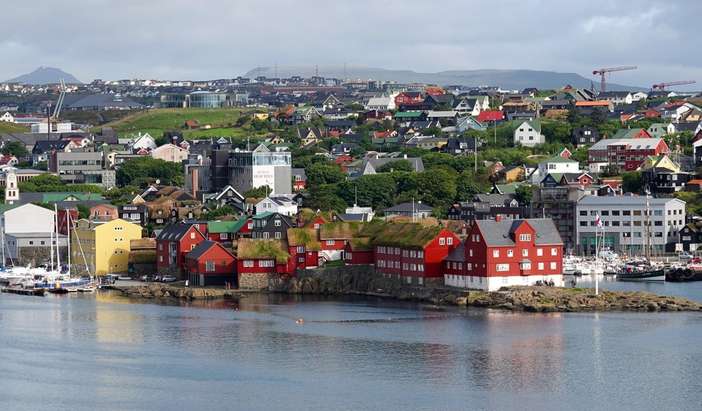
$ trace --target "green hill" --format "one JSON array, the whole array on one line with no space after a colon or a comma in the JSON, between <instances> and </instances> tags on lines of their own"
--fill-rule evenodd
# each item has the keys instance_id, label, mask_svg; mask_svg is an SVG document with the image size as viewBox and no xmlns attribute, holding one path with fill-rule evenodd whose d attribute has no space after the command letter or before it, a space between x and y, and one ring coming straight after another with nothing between
<instances>
[{"instance_id":1,"label":"green hill","mask_svg":"<svg viewBox=\"0 0 702 411\"><path fill-rule=\"evenodd\" d=\"M17 133L30 132L29 128L25 126L7 122L0 122L0 134L7 133Z\"/></svg>"},{"instance_id":2,"label":"green hill","mask_svg":"<svg viewBox=\"0 0 702 411\"><path fill-rule=\"evenodd\" d=\"M103 125L108 127L112 127L123 136L139 133L148 133L154 137L159 137L166 131L181 131L185 138L192 138L209 136L216 137L222 136L240 137L262 135L250 128L250 119L241 117L253 111L244 109L234 108L200 109L194 108L186 108L182 109L152 109L132 114L123 118ZM185 126L186 120L195 120L199 123L200 129L189 130Z\"/></svg>"}]
</instances>

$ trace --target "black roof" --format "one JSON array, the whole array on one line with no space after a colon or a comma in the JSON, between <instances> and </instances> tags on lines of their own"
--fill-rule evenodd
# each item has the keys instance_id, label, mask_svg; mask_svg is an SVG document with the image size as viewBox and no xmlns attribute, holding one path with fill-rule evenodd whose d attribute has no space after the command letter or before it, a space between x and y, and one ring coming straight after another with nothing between
<instances>
[{"instance_id":1,"label":"black roof","mask_svg":"<svg viewBox=\"0 0 702 411\"><path fill-rule=\"evenodd\" d=\"M410 212L408 213L415 212L430 212L434 210L425 204L417 202L414 203L410 202L405 202L407 203L402 203L389 208L384 211L387 212Z\"/></svg>"},{"instance_id":2,"label":"black roof","mask_svg":"<svg viewBox=\"0 0 702 411\"><path fill-rule=\"evenodd\" d=\"M179 223L174 223L167 226L160 232L157 238L159 240L169 240L167 241L179 240L186 234L192 225L193 224L182 223L184 222L177 222ZM194 228L197 230L197 227Z\"/></svg>"},{"instance_id":3,"label":"black roof","mask_svg":"<svg viewBox=\"0 0 702 411\"><path fill-rule=\"evenodd\" d=\"M34 154L39 154L49 152L53 150L63 150L71 142L67 140L38 140L34 145L32 152Z\"/></svg>"}]
</instances>

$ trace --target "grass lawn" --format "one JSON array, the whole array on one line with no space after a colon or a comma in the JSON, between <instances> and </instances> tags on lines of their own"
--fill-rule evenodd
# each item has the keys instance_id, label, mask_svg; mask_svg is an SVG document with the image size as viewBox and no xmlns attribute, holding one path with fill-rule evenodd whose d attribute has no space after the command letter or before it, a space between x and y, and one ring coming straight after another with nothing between
<instances>
[{"instance_id":1,"label":"grass lawn","mask_svg":"<svg viewBox=\"0 0 702 411\"><path fill-rule=\"evenodd\" d=\"M30 130L29 128L25 126L7 122L0 122L0 133L18 133L29 132Z\"/></svg>"},{"instance_id":2,"label":"grass lawn","mask_svg":"<svg viewBox=\"0 0 702 411\"><path fill-rule=\"evenodd\" d=\"M105 124L112 127L119 133L126 136L138 133L148 133L154 137L160 137L164 131L171 131L175 130L183 132L184 137L188 138L229 136L234 137L256 136L256 132L245 127L234 127L237 121L242 114L253 110L234 108L202 109L192 108L183 109L154 109L138 112L121 119ZM211 129L188 130L183 127L186 120L197 120L201 126L210 125Z\"/></svg>"}]
</instances>

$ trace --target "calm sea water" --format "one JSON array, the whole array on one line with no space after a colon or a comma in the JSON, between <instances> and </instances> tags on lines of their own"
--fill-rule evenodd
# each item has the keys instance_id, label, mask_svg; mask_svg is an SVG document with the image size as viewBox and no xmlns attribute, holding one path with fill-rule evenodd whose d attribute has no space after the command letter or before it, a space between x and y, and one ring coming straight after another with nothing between
<instances>
[{"instance_id":1,"label":"calm sea water","mask_svg":"<svg viewBox=\"0 0 702 411\"><path fill-rule=\"evenodd\" d=\"M698 410L702 408L702 315L686 313L525 314L478 309L446 309L369 299L298 299L287 296L250 296L237 304L224 302L196 305L164 305L135 303L114 295L29 297L1 294L0 299L0 410L217 410L228 409L255 410L354 410L358 409L407 410L517 409L522 410Z\"/></svg>"}]
</instances>

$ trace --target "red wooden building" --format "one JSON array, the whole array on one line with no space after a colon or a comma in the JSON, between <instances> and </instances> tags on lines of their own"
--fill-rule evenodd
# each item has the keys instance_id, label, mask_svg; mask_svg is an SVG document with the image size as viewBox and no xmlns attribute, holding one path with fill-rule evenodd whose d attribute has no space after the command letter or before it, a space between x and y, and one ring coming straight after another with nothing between
<instances>
[{"instance_id":1,"label":"red wooden building","mask_svg":"<svg viewBox=\"0 0 702 411\"><path fill-rule=\"evenodd\" d=\"M294 274L295 268L295 260L290 257L286 241L267 239L254 239L242 238L237 241L237 272L239 288L252 289L264 289L268 287L269 280L277 276L288 276Z\"/></svg>"},{"instance_id":2,"label":"red wooden building","mask_svg":"<svg viewBox=\"0 0 702 411\"><path fill-rule=\"evenodd\" d=\"M345 265L374 265L374 257L373 248L370 241L370 238L366 237L358 237L348 241L344 249L343 258Z\"/></svg>"},{"instance_id":3,"label":"red wooden building","mask_svg":"<svg viewBox=\"0 0 702 411\"><path fill-rule=\"evenodd\" d=\"M321 245L320 255L328 261L339 260L342 258L342 253L347 243L358 235L364 224L357 222L350 222L334 221L319 225L319 237Z\"/></svg>"},{"instance_id":4,"label":"red wooden building","mask_svg":"<svg viewBox=\"0 0 702 411\"><path fill-rule=\"evenodd\" d=\"M236 288L237 279L236 272L236 259L232 253L220 243L208 240L201 242L191 251L186 254L185 259L185 266L190 286L229 285Z\"/></svg>"},{"instance_id":5,"label":"red wooden building","mask_svg":"<svg viewBox=\"0 0 702 411\"><path fill-rule=\"evenodd\" d=\"M204 226L206 229L206 224L178 222L167 226L159 233L156 239L157 247L157 262L156 267L158 273L171 273L182 277L185 271L185 255L194 249L200 243L206 240L206 235L197 226Z\"/></svg>"},{"instance_id":6,"label":"red wooden building","mask_svg":"<svg viewBox=\"0 0 702 411\"><path fill-rule=\"evenodd\" d=\"M563 242L552 219L542 219L504 220L499 218L495 220L474 220L470 228L466 240L446 258L443 265L444 281L446 285L464 288L471 288L493 291L505 286L532 285L538 281L551 281L558 286L563 286Z\"/></svg>"},{"instance_id":7,"label":"red wooden building","mask_svg":"<svg viewBox=\"0 0 702 411\"><path fill-rule=\"evenodd\" d=\"M408 284L424 285L430 279L433 283L443 278L443 261L450 252L459 245L459 237L454 233L438 226L428 227L412 223L388 223L376 230L371 241L374 248L375 266L379 272L399 278L404 278Z\"/></svg>"},{"instance_id":8,"label":"red wooden building","mask_svg":"<svg viewBox=\"0 0 702 411\"><path fill-rule=\"evenodd\" d=\"M671 151L664 140L660 138L655 138L637 137L644 133L649 134L644 130L638 133L630 133L636 138L621 138L603 139L594 144L588 151L588 160L591 165L595 164L615 166L624 171L632 171L637 169L648 156L657 156L661 154L667 154Z\"/></svg>"},{"instance_id":9,"label":"red wooden building","mask_svg":"<svg viewBox=\"0 0 702 411\"><path fill-rule=\"evenodd\" d=\"M304 269L315 268L319 266L319 256L320 244L318 240L318 231L313 228L290 228L287 233L288 237L288 252L294 262L295 269Z\"/></svg>"},{"instance_id":10,"label":"red wooden building","mask_svg":"<svg viewBox=\"0 0 702 411\"><path fill-rule=\"evenodd\" d=\"M395 98L395 103L396 107L417 105L421 105L424 101L424 97L423 93L419 92L403 92L398 94Z\"/></svg>"}]
</instances>

